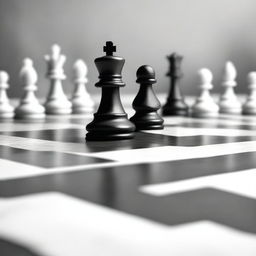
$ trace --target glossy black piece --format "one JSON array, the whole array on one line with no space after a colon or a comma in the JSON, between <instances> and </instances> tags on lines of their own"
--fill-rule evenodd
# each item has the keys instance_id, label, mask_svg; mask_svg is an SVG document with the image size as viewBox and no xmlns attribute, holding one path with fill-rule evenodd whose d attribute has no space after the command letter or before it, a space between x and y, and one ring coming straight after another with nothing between
<instances>
[{"instance_id":1,"label":"glossy black piece","mask_svg":"<svg viewBox=\"0 0 256 256\"><path fill-rule=\"evenodd\" d=\"M167 57L170 63L169 70L168 74L166 75L170 77L170 89L166 104L163 107L162 112L164 116L169 116L173 115L184 116L188 115L188 107L183 98L180 90L179 83L180 79L184 76L181 70L181 64L183 57L175 53L174 53Z\"/></svg>"},{"instance_id":2,"label":"glossy black piece","mask_svg":"<svg viewBox=\"0 0 256 256\"><path fill-rule=\"evenodd\" d=\"M164 121L157 112L161 107L161 105L154 92L152 86L156 81L155 77L155 73L152 67L147 65L143 65L138 69L136 74L137 78L136 82L140 84L140 87L138 93L135 98L132 105L136 112L130 119L135 125L137 130L146 130L159 129L163 129L163 123Z\"/></svg>"},{"instance_id":3,"label":"glossy black piece","mask_svg":"<svg viewBox=\"0 0 256 256\"><path fill-rule=\"evenodd\" d=\"M112 42L106 42L106 46L104 46L104 52L106 52L106 56L95 59L95 63L97 68L99 72L99 81L94 86L102 88L102 96L98 111L94 114L94 118L92 122L87 125L86 129L88 132L86 135L86 140L92 141L107 140L111 140L130 139L134 137L135 126L128 119L121 102L119 88L125 86L125 84L122 80L121 72L125 61L122 57L113 56L113 52L115 52L116 48Z\"/></svg>"}]
</instances>

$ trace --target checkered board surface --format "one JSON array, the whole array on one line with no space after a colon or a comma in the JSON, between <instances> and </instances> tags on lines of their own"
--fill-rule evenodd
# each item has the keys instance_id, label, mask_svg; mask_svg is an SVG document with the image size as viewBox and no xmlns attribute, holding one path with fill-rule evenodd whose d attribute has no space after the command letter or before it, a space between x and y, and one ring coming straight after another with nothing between
<instances>
[{"instance_id":1,"label":"checkered board surface","mask_svg":"<svg viewBox=\"0 0 256 256\"><path fill-rule=\"evenodd\" d=\"M1 121L0 130L0 255L7 256L17 255L64 256L97 255L97 256L156 255L205 255L256 255L256 117L238 116L221 116L216 119L197 119L177 117L165 117L165 129L161 131L138 132L133 140L102 142L85 142L85 126L90 120L92 116L79 116L74 115L63 117L48 117L43 122Z\"/></svg>"}]
</instances>

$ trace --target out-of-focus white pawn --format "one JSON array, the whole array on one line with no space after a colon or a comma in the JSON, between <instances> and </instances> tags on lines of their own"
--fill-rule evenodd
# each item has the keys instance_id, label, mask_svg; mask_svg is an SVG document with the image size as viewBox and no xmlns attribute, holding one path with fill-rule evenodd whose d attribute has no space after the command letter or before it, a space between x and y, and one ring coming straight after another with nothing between
<instances>
[{"instance_id":1,"label":"out-of-focus white pawn","mask_svg":"<svg viewBox=\"0 0 256 256\"><path fill-rule=\"evenodd\" d=\"M211 72L208 68L203 68L198 71L199 81L200 81L199 88L202 91L194 104L191 109L191 115L195 117L200 117L205 118L214 117L218 116L219 108L217 104L214 101L211 95L210 94L210 90L214 89L213 88L212 81L213 77Z\"/></svg>"},{"instance_id":2,"label":"out-of-focus white pawn","mask_svg":"<svg viewBox=\"0 0 256 256\"><path fill-rule=\"evenodd\" d=\"M72 97L71 101L72 103L72 112L77 114L90 113L93 111L94 107L94 103L86 89L85 85L88 81L87 76L88 70L86 65L84 61L80 59L75 62L73 67L74 73L74 80L75 88Z\"/></svg>"},{"instance_id":3,"label":"out-of-focus white pawn","mask_svg":"<svg viewBox=\"0 0 256 256\"><path fill-rule=\"evenodd\" d=\"M66 79L63 68L66 58L62 53L61 55L61 50L60 46L55 44L51 48L51 54L45 56L45 59L47 63L47 76L50 80L50 89L45 103L46 113L49 114L57 114L55 115L70 114L72 111L72 105L70 101L69 101L64 93L62 86L62 80Z\"/></svg>"},{"instance_id":4,"label":"out-of-focus white pawn","mask_svg":"<svg viewBox=\"0 0 256 256\"><path fill-rule=\"evenodd\" d=\"M224 91L220 98L219 104L220 110L221 113L234 114L240 114L242 109L241 104L238 99L236 95L235 96L234 88L237 84L235 80L236 80L237 73L234 65L232 62L228 61L225 66L223 79L222 86L224 87Z\"/></svg>"},{"instance_id":5,"label":"out-of-focus white pawn","mask_svg":"<svg viewBox=\"0 0 256 256\"><path fill-rule=\"evenodd\" d=\"M14 115L14 109L10 104L7 95L6 91L9 87L8 80L9 82L9 75L4 71L0 71L0 118L12 118Z\"/></svg>"},{"instance_id":6,"label":"out-of-focus white pawn","mask_svg":"<svg viewBox=\"0 0 256 256\"><path fill-rule=\"evenodd\" d=\"M246 101L243 106L243 114L250 115L256 115L256 72L250 72L247 77L248 84L249 94Z\"/></svg>"},{"instance_id":7,"label":"out-of-focus white pawn","mask_svg":"<svg viewBox=\"0 0 256 256\"><path fill-rule=\"evenodd\" d=\"M17 118L28 119L35 119L44 118L45 116L45 108L40 104L38 100L35 96L35 92L37 89L37 85L36 85L38 78L36 71L33 66L33 62L31 59L27 58L23 60L23 64L22 68L20 72L20 77L24 92L24 93L17 108L15 110L15 117Z\"/></svg>"}]
</instances>

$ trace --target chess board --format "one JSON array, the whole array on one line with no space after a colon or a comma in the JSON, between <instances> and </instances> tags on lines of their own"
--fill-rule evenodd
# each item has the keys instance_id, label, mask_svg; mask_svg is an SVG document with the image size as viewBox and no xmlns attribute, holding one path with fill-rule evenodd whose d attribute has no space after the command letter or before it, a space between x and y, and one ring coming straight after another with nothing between
<instances>
[{"instance_id":1,"label":"chess board","mask_svg":"<svg viewBox=\"0 0 256 256\"><path fill-rule=\"evenodd\" d=\"M233 255L256 255L256 117L223 115L214 119L198 119L186 117L165 117L165 130L137 132L133 140L98 142L85 142L85 125L92 119L90 115L71 115L69 116L49 116L43 121L1 121L0 134L0 255L7 256L20 255L59 256L102 255L106 256L135 255Z\"/></svg>"}]
</instances>

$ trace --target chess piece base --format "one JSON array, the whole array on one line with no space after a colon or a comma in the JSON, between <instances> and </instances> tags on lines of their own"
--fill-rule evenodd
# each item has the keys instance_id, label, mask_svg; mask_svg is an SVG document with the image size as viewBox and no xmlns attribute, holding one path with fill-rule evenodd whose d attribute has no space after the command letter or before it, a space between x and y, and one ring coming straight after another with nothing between
<instances>
[{"instance_id":1,"label":"chess piece base","mask_svg":"<svg viewBox=\"0 0 256 256\"><path fill-rule=\"evenodd\" d=\"M39 114L15 114L15 119L41 119L45 118L45 114L43 113Z\"/></svg>"},{"instance_id":2,"label":"chess piece base","mask_svg":"<svg viewBox=\"0 0 256 256\"><path fill-rule=\"evenodd\" d=\"M67 100L63 101L57 100L50 100L52 101L47 101L45 104L46 113L48 114L59 115L71 114L72 110L72 104Z\"/></svg>"},{"instance_id":3,"label":"chess piece base","mask_svg":"<svg viewBox=\"0 0 256 256\"><path fill-rule=\"evenodd\" d=\"M199 113L200 112L196 113L191 113L191 116L197 118L215 118L219 116L219 113L217 112L203 112Z\"/></svg>"},{"instance_id":4,"label":"chess piece base","mask_svg":"<svg viewBox=\"0 0 256 256\"><path fill-rule=\"evenodd\" d=\"M201 98L197 99L196 103L191 107L190 114L192 117L205 118L211 118L218 117L219 113L219 106L213 101L211 97L204 97L206 98Z\"/></svg>"},{"instance_id":5,"label":"chess piece base","mask_svg":"<svg viewBox=\"0 0 256 256\"><path fill-rule=\"evenodd\" d=\"M104 115L100 115L96 114L94 114L94 119L92 122L88 124L86 128L88 132L86 135L86 140L91 141L117 140L130 139L134 137L135 126L127 119L127 115L125 114L115 114L107 115L109 114Z\"/></svg>"},{"instance_id":6,"label":"chess piece base","mask_svg":"<svg viewBox=\"0 0 256 256\"><path fill-rule=\"evenodd\" d=\"M241 114L241 108L234 108L230 109L226 108L220 108L220 113L225 114Z\"/></svg>"},{"instance_id":7,"label":"chess piece base","mask_svg":"<svg viewBox=\"0 0 256 256\"><path fill-rule=\"evenodd\" d=\"M162 114L165 116L187 116L188 114L188 107L184 101L183 99L168 99L166 104L163 106L162 110Z\"/></svg>"},{"instance_id":8,"label":"chess piece base","mask_svg":"<svg viewBox=\"0 0 256 256\"><path fill-rule=\"evenodd\" d=\"M103 137L102 133L98 132L100 133L91 132L93 133L88 132L86 135L86 140L89 141L107 141L120 140L124 140L131 139L135 136L134 135L130 133L124 134L126 133L120 134L110 134L106 133Z\"/></svg>"},{"instance_id":9,"label":"chess piece base","mask_svg":"<svg viewBox=\"0 0 256 256\"><path fill-rule=\"evenodd\" d=\"M1 113L0 111L0 119L11 118L15 117L14 116L14 113L13 112L5 113Z\"/></svg>"},{"instance_id":10,"label":"chess piece base","mask_svg":"<svg viewBox=\"0 0 256 256\"><path fill-rule=\"evenodd\" d=\"M229 100L225 100L225 99L221 101L220 101L219 105L220 109L220 113L229 114L241 114L242 110L242 109L241 105L239 101L235 99Z\"/></svg>"},{"instance_id":11,"label":"chess piece base","mask_svg":"<svg viewBox=\"0 0 256 256\"><path fill-rule=\"evenodd\" d=\"M0 102L0 118L2 119L6 118L10 118L14 117L14 109L11 105L7 104L1 104Z\"/></svg>"},{"instance_id":12,"label":"chess piece base","mask_svg":"<svg viewBox=\"0 0 256 256\"><path fill-rule=\"evenodd\" d=\"M130 121L134 123L136 127L136 130L157 130L162 129L164 128L163 124L164 120L160 117L158 113L154 112L144 113L146 112L139 113L141 112L136 112L134 116L130 118Z\"/></svg>"},{"instance_id":13,"label":"chess piece base","mask_svg":"<svg viewBox=\"0 0 256 256\"><path fill-rule=\"evenodd\" d=\"M94 109L94 105L93 101L89 98L81 99L83 98L76 98L72 99L72 113L77 114L83 114L92 113Z\"/></svg>"},{"instance_id":14,"label":"chess piece base","mask_svg":"<svg viewBox=\"0 0 256 256\"><path fill-rule=\"evenodd\" d=\"M72 113L75 114L85 114L92 113L94 109L93 107L72 107Z\"/></svg>"},{"instance_id":15,"label":"chess piece base","mask_svg":"<svg viewBox=\"0 0 256 256\"><path fill-rule=\"evenodd\" d=\"M256 110L252 110L246 109L247 110L243 110L242 113L244 115L256 115Z\"/></svg>"},{"instance_id":16,"label":"chess piece base","mask_svg":"<svg viewBox=\"0 0 256 256\"><path fill-rule=\"evenodd\" d=\"M253 100L250 99L246 101L242 107L242 114L247 115L256 115L256 100L253 99Z\"/></svg>"},{"instance_id":17,"label":"chess piece base","mask_svg":"<svg viewBox=\"0 0 256 256\"><path fill-rule=\"evenodd\" d=\"M15 110L15 118L20 119L40 119L45 117L45 108L41 105L38 103L35 102L31 103L21 103Z\"/></svg>"}]
</instances>

